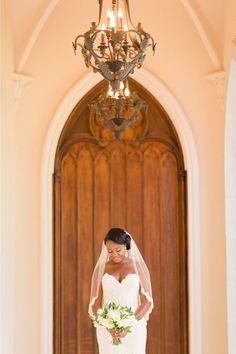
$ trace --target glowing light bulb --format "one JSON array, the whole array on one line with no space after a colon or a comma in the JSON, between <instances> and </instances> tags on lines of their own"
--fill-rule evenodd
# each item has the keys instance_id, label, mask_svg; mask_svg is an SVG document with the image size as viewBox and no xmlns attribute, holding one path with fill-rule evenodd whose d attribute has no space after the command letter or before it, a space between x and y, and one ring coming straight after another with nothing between
<instances>
[{"instance_id":1,"label":"glowing light bulb","mask_svg":"<svg viewBox=\"0 0 236 354\"><path fill-rule=\"evenodd\" d=\"M129 89L126 87L124 91L124 94L127 98L129 95Z\"/></svg>"},{"instance_id":2,"label":"glowing light bulb","mask_svg":"<svg viewBox=\"0 0 236 354\"><path fill-rule=\"evenodd\" d=\"M113 96L113 92L111 86L109 84L109 89L108 94L111 98Z\"/></svg>"},{"instance_id":3,"label":"glowing light bulb","mask_svg":"<svg viewBox=\"0 0 236 354\"><path fill-rule=\"evenodd\" d=\"M115 28L116 26L116 20L114 14L113 16L113 12L110 18L110 26L111 28Z\"/></svg>"},{"instance_id":4,"label":"glowing light bulb","mask_svg":"<svg viewBox=\"0 0 236 354\"><path fill-rule=\"evenodd\" d=\"M108 8L106 15L108 18L111 18L112 14L112 11L109 9Z\"/></svg>"},{"instance_id":5,"label":"glowing light bulb","mask_svg":"<svg viewBox=\"0 0 236 354\"><path fill-rule=\"evenodd\" d=\"M123 27L123 13L120 7L117 13L118 19L118 27L121 28Z\"/></svg>"},{"instance_id":6,"label":"glowing light bulb","mask_svg":"<svg viewBox=\"0 0 236 354\"><path fill-rule=\"evenodd\" d=\"M125 87L123 82L121 80L120 85L120 89L123 90L124 88Z\"/></svg>"},{"instance_id":7,"label":"glowing light bulb","mask_svg":"<svg viewBox=\"0 0 236 354\"><path fill-rule=\"evenodd\" d=\"M120 7L117 14L119 18L122 18L123 17L123 13L121 9Z\"/></svg>"},{"instance_id":8,"label":"glowing light bulb","mask_svg":"<svg viewBox=\"0 0 236 354\"><path fill-rule=\"evenodd\" d=\"M119 99L119 93L117 91L114 96L116 98L114 99Z\"/></svg>"},{"instance_id":9,"label":"glowing light bulb","mask_svg":"<svg viewBox=\"0 0 236 354\"><path fill-rule=\"evenodd\" d=\"M106 27L104 23L102 23L101 30L101 31L105 31L106 29Z\"/></svg>"},{"instance_id":10,"label":"glowing light bulb","mask_svg":"<svg viewBox=\"0 0 236 354\"><path fill-rule=\"evenodd\" d=\"M124 26L124 31L128 31L128 27L126 23Z\"/></svg>"}]
</instances>

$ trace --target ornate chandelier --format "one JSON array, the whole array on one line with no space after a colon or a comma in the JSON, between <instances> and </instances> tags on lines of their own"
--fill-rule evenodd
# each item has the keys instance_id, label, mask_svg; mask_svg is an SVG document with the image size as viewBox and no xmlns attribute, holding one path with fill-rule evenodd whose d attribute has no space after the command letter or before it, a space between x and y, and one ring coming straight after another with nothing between
<instances>
[{"instance_id":1,"label":"ornate chandelier","mask_svg":"<svg viewBox=\"0 0 236 354\"><path fill-rule=\"evenodd\" d=\"M114 92L120 90L120 83L125 80L128 76L134 72L135 67L140 68L144 60L147 47L151 46L154 54L155 48L155 44L151 35L144 31L140 23L135 27L132 23L130 15L129 0L99 0L99 18L98 23L92 22L90 28L86 33L78 35L73 43L75 55L80 47L87 67L92 67L94 72L99 72L105 79L109 81Z\"/></svg>"},{"instance_id":2,"label":"ornate chandelier","mask_svg":"<svg viewBox=\"0 0 236 354\"><path fill-rule=\"evenodd\" d=\"M122 137L124 132L131 124L139 119L139 115L142 108L146 110L147 106L146 102L141 99L135 92L131 93L128 86L128 82L126 80L125 84L121 81L119 90L113 91L110 85L107 93L100 94L96 100L90 104L90 109L94 109L96 113L96 118L101 126L107 126L114 134L116 139L120 140Z\"/></svg>"}]
</instances>

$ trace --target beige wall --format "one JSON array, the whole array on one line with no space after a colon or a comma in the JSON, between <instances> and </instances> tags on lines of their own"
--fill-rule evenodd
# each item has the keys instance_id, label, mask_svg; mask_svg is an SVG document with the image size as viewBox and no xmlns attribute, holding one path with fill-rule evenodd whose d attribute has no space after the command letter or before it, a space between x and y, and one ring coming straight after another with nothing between
<instances>
[{"instance_id":1,"label":"beige wall","mask_svg":"<svg viewBox=\"0 0 236 354\"><path fill-rule=\"evenodd\" d=\"M13 353L13 339L14 317L14 264L15 242L14 207L15 206L14 195L14 188L15 184L14 173L14 153L15 119L13 113L14 102L13 99L13 84L11 76L14 69L13 42L12 32L10 24L8 20L10 16L9 8L9 4L1 2L1 36L0 43L1 79L0 104L0 199L0 281L0 353Z\"/></svg>"},{"instance_id":2,"label":"beige wall","mask_svg":"<svg viewBox=\"0 0 236 354\"><path fill-rule=\"evenodd\" d=\"M21 72L33 77L32 84L24 89L20 98L19 107L15 117L13 113L13 99L12 74L14 65L16 71L24 46L13 42L11 22L7 1L1 1L5 7L2 16L4 20L1 46L4 53L2 66L5 89L1 96L3 107L1 121L1 137L3 182L1 204L4 217L1 227L2 248L1 252L4 295L1 305L14 312L11 320L4 311L4 336L5 354L40 354L40 334L41 278L41 229L40 196L41 191L40 178L43 149L49 127L60 103L74 85L88 72L84 65L80 56L74 57L71 44L76 34L81 32L88 27L90 21L87 17L89 7L80 1L72 1L70 7L68 1L62 1L58 3L39 35ZM236 36L236 22L232 14L236 14L235 1L227 1L224 38L224 48L219 43L220 57L224 57L224 64L217 69L213 64L196 29L186 11L176 0L162 1L160 9L155 1L151 1L152 10L144 8L144 2L139 2L135 11L135 19L141 18L144 25L158 40L157 54L153 58L150 52L145 63L145 68L166 85L181 105L186 115L194 137L199 160L200 192L202 283L202 317L203 351L196 354L227 354L226 283L224 204L224 109L220 108L216 90L206 80L205 75L221 69L228 70L232 39ZM13 348L7 339L13 336ZM97 17L94 10L90 20ZM17 50L14 55L13 48L14 44Z\"/></svg>"}]
</instances>

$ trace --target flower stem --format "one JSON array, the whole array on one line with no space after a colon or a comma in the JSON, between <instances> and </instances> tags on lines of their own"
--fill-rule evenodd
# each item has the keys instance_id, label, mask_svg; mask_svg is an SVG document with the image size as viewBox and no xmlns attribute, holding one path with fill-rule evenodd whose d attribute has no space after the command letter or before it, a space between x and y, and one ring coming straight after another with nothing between
<instances>
[{"instance_id":1,"label":"flower stem","mask_svg":"<svg viewBox=\"0 0 236 354\"><path fill-rule=\"evenodd\" d=\"M120 338L113 338L112 343L114 345L120 345L122 343Z\"/></svg>"}]
</instances>

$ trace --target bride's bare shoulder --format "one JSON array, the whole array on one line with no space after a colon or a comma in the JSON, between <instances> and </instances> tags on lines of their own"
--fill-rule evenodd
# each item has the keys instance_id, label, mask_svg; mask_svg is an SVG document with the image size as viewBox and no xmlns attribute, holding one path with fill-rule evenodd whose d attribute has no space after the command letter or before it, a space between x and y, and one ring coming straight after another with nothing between
<instances>
[{"instance_id":1,"label":"bride's bare shoulder","mask_svg":"<svg viewBox=\"0 0 236 354\"><path fill-rule=\"evenodd\" d=\"M135 271L134 265L132 260L128 259L127 260L125 263L125 267L128 273L134 273Z\"/></svg>"}]
</instances>

